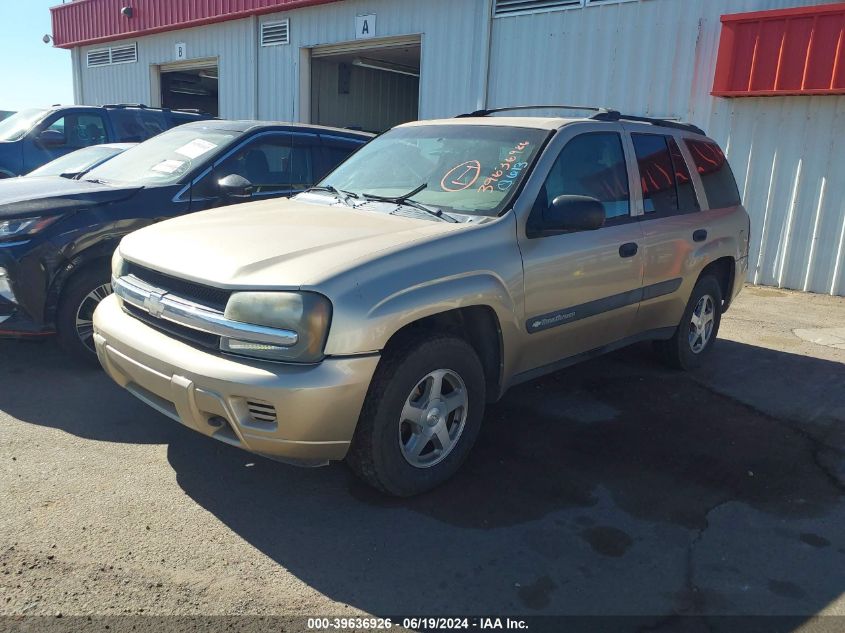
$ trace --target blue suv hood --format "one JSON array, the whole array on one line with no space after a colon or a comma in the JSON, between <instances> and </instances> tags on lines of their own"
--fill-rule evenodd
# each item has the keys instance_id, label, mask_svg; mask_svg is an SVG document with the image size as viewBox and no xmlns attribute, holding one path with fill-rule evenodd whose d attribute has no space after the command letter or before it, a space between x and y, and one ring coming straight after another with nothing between
<instances>
[{"instance_id":1,"label":"blue suv hood","mask_svg":"<svg viewBox=\"0 0 845 633\"><path fill-rule=\"evenodd\" d=\"M144 187L124 188L82 181L72 180L56 176L48 177L17 178L0 180L0 218L18 217L46 213L62 213L124 200L132 196Z\"/></svg>"}]
</instances>

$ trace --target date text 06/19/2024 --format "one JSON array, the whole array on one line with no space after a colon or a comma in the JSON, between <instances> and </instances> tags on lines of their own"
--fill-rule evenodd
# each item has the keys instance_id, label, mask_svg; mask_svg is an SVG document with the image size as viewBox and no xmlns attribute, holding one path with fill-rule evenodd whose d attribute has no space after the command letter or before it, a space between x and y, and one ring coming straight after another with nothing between
<instances>
[{"instance_id":1,"label":"date text 06/19/2024","mask_svg":"<svg viewBox=\"0 0 845 633\"><path fill-rule=\"evenodd\" d=\"M308 618L307 623L308 630L317 631L370 630L388 630L396 628L410 629L420 631L464 630L528 630L527 621L516 618L481 617L473 618L421 617L388 618L366 617L347 617L345 618Z\"/></svg>"}]
</instances>

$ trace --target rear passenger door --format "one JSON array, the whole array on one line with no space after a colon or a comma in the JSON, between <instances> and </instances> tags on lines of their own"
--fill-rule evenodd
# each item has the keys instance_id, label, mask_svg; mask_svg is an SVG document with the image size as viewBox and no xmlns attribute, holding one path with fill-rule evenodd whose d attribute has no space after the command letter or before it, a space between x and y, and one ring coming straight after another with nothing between
<instances>
[{"instance_id":1,"label":"rear passenger door","mask_svg":"<svg viewBox=\"0 0 845 633\"><path fill-rule=\"evenodd\" d=\"M640 219L644 260L643 295L636 321L637 332L676 327L682 316L697 276L695 252L706 244L709 236L707 216L702 213L699 193L700 181L693 172L683 137L664 133L655 133L650 126L628 126L637 164L642 204Z\"/></svg>"},{"instance_id":2,"label":"rear passenger door","mask_svg":"<svg viewBox=\"0 0 845 633\"><path fill-rule=\"evenodd\" d=\"M630 192L633 184L627 166L630 153L619 125L595 124L589 128L581 126L566 128L552 142L549 151L562 142L556 159L547 172L527 222L526 233L519 243L523 258L525 292L526 342L525 355L516 371L523 373L581 353L592 351L630 336L636 315L642 278L641 229L632 212ZM560 195L589 196L603 203L606 214L605 226L597 230L548 235L541 234L543 211Z\"/></svg>"}]
</instances>

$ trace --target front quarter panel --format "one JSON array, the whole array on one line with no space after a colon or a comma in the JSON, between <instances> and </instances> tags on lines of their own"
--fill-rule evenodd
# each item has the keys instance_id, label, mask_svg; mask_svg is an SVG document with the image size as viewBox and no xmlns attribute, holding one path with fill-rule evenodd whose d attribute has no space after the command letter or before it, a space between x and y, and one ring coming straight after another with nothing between
<instances>
[{"instance_id":1,"label":"front quarter panel","mask_svg":"<svg viewBox=\"0 0 845 633\"><path fill-rule=\"evenodd\" d=\"M328 295L333 303L332 323L326 347L326 355L345 355L375 352L383 349L394 334L404 327L428 316L464 307L485 306L493 309L499 322L506 365L516 355L508 352L519 344L522 315L522 264L515 238L515 220L512 213L486 224L463 228L440 237L379 256L312 289Z\"/></svg>"}]
</instances>

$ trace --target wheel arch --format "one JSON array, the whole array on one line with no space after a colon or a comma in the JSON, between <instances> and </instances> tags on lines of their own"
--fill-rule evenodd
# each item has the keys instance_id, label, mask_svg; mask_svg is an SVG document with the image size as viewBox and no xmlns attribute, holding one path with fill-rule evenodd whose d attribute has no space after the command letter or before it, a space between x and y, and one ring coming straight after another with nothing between
<instances>
[{"instance_id":1,"label":"wheel arch","mask_svg":"<svg viewBox=\"0 0 845 633\"><path fill-rule=\"evenodd\" d=\"M732 290L734 285L736 272L736 262L734 258L730 256L723 256L712 261L704 267L699 275L698 280L706 276L711 276L715 277L719 284L722 294L722 313L726 312L730 305L732 298Z\"/></svg>"},{"instance_id":2,"label":"wheel arch","mask_svg":"<svg viewBox=\"0 0 845 633\"><path fill-rule=\"evenodd\" d=\"M472 346L481 361L485 376L487 400L491 402L498 400L502 391L504 367L504 343L500 321L496 312L491 306L482 304L466 306L434 313L405 324L391 335L384 347L385 352L399 346L409 338L424 336L428 333L447 333L460 337Z\"/></svg>"},{"instance_id":3,"label":"wheel arch","mask_svg":"<svg viewBox=\"0 0 845 633\"><path fill-rule=\"evenodd\" d=\"M117 245L117 241L108 240L97 244L75 255L63 265L52 281L45 303L45 321L54 324L62 294L70 281L78 275L99 266L104 266L108 271L113 252Z\"/></svg>"}]
</instances>

